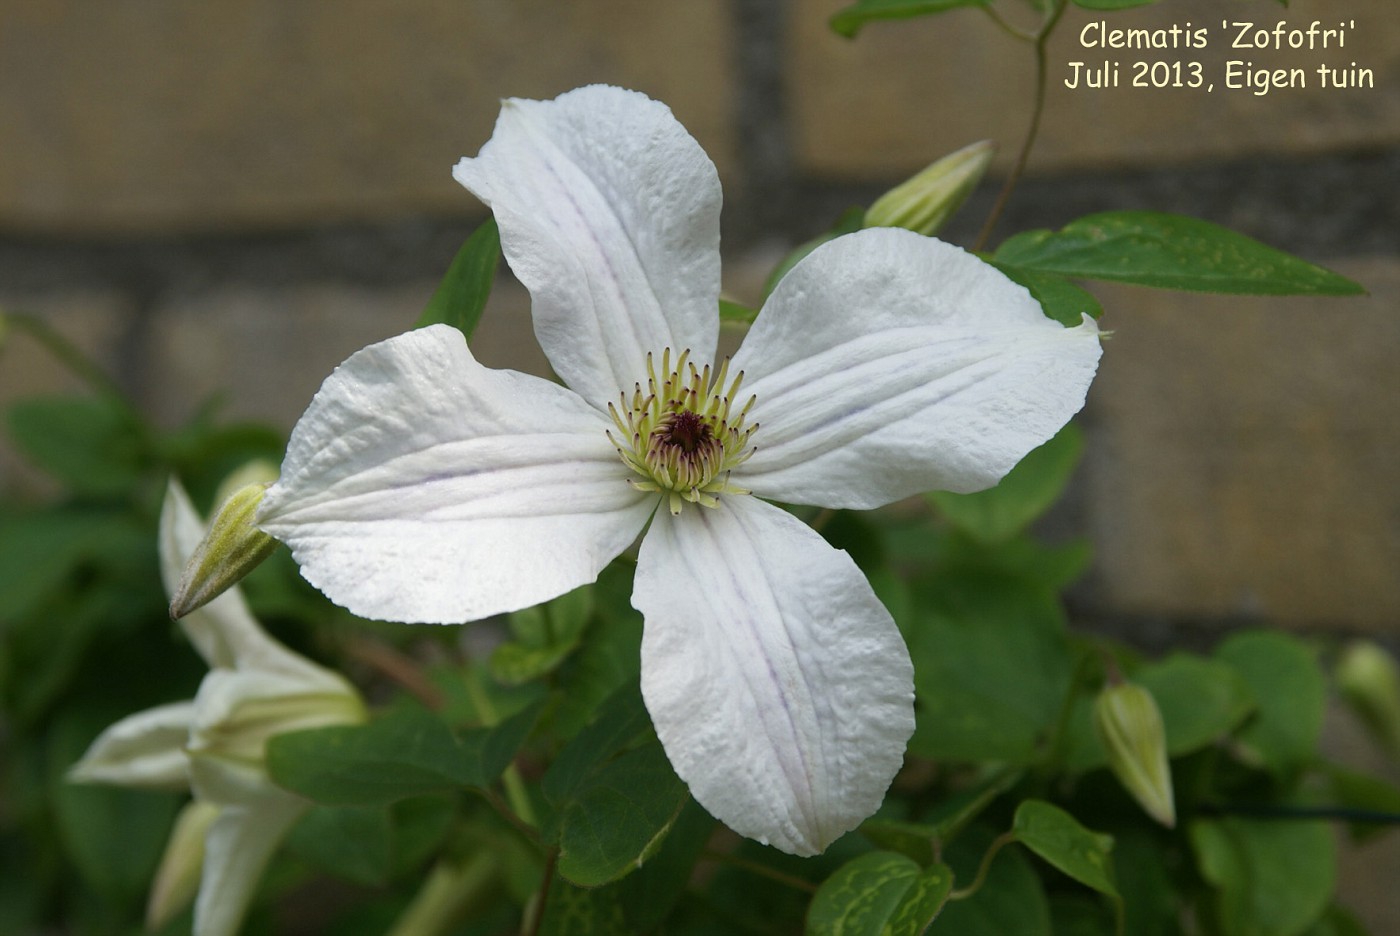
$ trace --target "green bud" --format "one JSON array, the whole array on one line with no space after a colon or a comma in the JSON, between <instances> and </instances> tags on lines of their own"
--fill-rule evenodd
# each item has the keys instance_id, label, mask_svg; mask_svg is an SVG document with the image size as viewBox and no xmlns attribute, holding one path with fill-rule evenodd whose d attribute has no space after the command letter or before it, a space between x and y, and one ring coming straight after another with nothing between
<instances>
[{"instance_id":1,"label":"green bud","mask_svg":"<svg viewBox=\"0 0 1400 936\"><path fill-rule=\"evenodd\" d=\"M218 510L205 536L187 564L170 606L171 617L177 619L206 604L240 581L269 555L278 543L255 526L254 517L267 488L268 483L253 483L240 488L228 498Z\"/></svg>"},{"instance_id":2,"label":"green bud","mask_svg":"<svg viewBox=\"0 0 1400 936\"><path fill-rule=\"evenodd\" d=\"M916 175L879 198L866 213L864 227L900 227L928 235L937 233L961 206L980 182L988 168L995 153L995 144L985 140L965 147L936 161Z\"/></svg>"},{"instance_id":3,"label":"green bud","mask_svg":"<svg viewBox=\"0 0 1400 936\"><path fill-rule=\"evenodd\" d=\"M1144 686L1128 683L1106 686L1094 703L1094 724L1099 737L1109 756L1109 766L1120 782L1151 817L1169 828L1175 826L1175 811L1172 781L1165 743L1165 732L1159 709L1152 695Z\"/></svg>"},{"instance_id":4,"label":"green bud","mask_svg":"<svg viewBox=\"0 0 1400 936\"><path fill-rule=\"evenodd\" d=\"M1400 757L1400 669L1393 658L1381 647L1370 641L1355 641L1345 648L1335 665L1334 674L1340 692L1380 745L1393 756Z\"/></svg>"}]
</instances>

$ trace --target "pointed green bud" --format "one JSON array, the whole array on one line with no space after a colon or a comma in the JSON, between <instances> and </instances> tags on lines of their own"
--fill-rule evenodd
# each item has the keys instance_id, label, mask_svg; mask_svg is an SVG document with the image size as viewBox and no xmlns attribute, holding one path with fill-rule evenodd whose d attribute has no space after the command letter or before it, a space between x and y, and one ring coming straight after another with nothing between
<instances>
[{"instance_id":1,"label":"pointed green bud","mask_svg":"<svg viewBox=\"0 0 1400 936\"><path fill-rule=\"evenodd\" d=\"M864 227L900 227L931 236L942 229L975 189L985 174L995 153L995 143L984 140L965 147L936 161L916 175L879 198L866 213Z\"/></svg>"},{"instance_id":2,"label":"pointed green bud","mask_svg":"<svg viewBox=\"0 0 1400 936\"><path fill-rule=\"evenodd\" d=\"M1123 683L1105 686L1094 704L1094 724L1101 742L1108 753L1110 768L1121 783L1151 817L1169 828L1175 826L1175 811L1172 781L1166 748L1164 727L1158 706L1150 692L1139 684Z\"/></svg>"},{"instance_id":3,"label":"pointed green bud","mask_svg":"<svg viewBox=\"0 0 1400 936\"><path fill-rule=\"evenodd\" d=\"M192 903L199 887L204 860L206 833L220 812L219 805L193 799L179 813L163 854L148 899L146 913L146 926L149 932L159 930Z\"/></svg>"},{"instance_id":4,"label":"pointed green bud","mask_svg":"<svg viewBox=\"0 0 1400 936\"><path fill-rule=\"evenodd\" d=\"M212 521L204 538L189 560L170 606L171 617L177 619L206 604L240 581L269 555L278 542L257 528L254 522L256 512L269 483L253 483L240 488L225 500Z\"/></svg>"},{"instance_id":5,"label":"pointed green bud","mask_svg":"<svg viewBox=\"0 0 1400 936\"><path fill-rule=\"evenodd\" d=\"M1334 668L1334 675L1341 694L1380 745L1393 756L1400 757L1400 671L1394 658L1381 647L1371 641L1355 641L1344 649Z\"/></svg>"}]
</instances>

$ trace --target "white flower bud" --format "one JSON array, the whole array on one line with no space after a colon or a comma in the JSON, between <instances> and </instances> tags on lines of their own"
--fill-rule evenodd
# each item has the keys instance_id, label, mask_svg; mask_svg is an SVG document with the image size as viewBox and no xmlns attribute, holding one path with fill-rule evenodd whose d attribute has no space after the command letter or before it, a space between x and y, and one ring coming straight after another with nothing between
<instances>
[{"instance_id":1,"label":"white flower bud","mask_svg":"<svg viewBox=\"0 0 1400 936\"><path fill-rule=\"evenodd\" d=\"M223 503L214 517L204 538L189 560L170 606L171 618L178 619L201 607L237 583L266 558L277 545L277 541L260 530L254 523L255 514L269 484L253 483L240 488Z\"/></svg>"},{"instance_id":2,"label":"white flower bud","mask_svg":"<svg viewBox=\"0 0 1400 936\"><path fill-rule=\"evenodd\" d=\"M1100 739L1108 753L1110 768L1120 782L1151 817L1168 828L1175 826L1175 809L1171 774L1166 748L1164 727L1158 706L1150 692L1139 684L1123 683L1105 687L1094 704L1094 724Z\"/></svg>"},{"instance_id":3,"label":"white flower bud","mask_svg":"<svg viewBox=\"0 0 1400 936\"><path fill-rule=\"evenodd\" d=\"M866 213L864 225L868 227L900 227L928 235L937 233L961 206L983 178L995 153L995 143L984 140L965 147L934 162L916 175L879 198Z\"/></svg>"},{"instance_id":4,"label":"white flower bud","mask_svg":"<svg viewBox=\"0 0 1400 936\"><path fill-rule=\"evenodd\" d=\"M1392 755L1400 758L1400 669L1393 658L1381 647L1370 641L1355 641L1345 648L1335 665L1334 676L1342 696L1358 715L1377 741Z\"/></svg>"}]
</instances>

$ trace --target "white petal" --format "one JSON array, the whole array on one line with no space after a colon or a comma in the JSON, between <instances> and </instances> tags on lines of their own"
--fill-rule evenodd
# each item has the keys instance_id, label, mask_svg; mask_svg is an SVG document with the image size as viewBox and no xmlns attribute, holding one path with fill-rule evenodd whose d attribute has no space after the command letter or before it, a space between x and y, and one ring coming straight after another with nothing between
<instances>
[{"instance_id":1,"label":"white petal","mask_svg":"<svg viewBox=\"0 0 1400 936\"><path fill-rule=\"evenodd\" d=\"M462 159L453 176L491 207L500 225L503 251L515 275L531 290L536 335L556 372L583 397L601 408L644 377L646 353L689 348L697 361L711 361L718 331L720 185L712 162L666 107L639 93L606 86L580 88L548 101L505 100L493 136L476 158Z\"/></svg>"},{"instance_id":2,"label":"white petal","mask_svg":"<svg viewBox=\"0 0 1400 936\"><path fill-rule=\"evenodd\" d=\"M194 936L236 936L261 877L273 853L292 826L310 806L304 800L282 793L269 796L254 807L234 806L224 808L211 826L206 839L204 865L195 911Z\"/></svg>"},{"instance_id":3,"label":"white petal","mask_svg":"<svg viewBox=\"0 0 1400 936\"><path fill-rule=\"evenodd\" d=\"M68 779L79 782L95 782L158 790L184 790L189 788L188 758L184 750L194 717L194 702L187 701L155 707L129 716L111 725L96 738L82 758L69 770Z\"/></svg>"},{"instance_id":4,"label":"white petal","mask_svg":"<svg viewBox=\"0 0 1400 936\"><path fill-rule=\"evenodd\" d=\"M902 762L905 745L914 728L912 666L900 633L853 561L792 516L752 497L721 497L718 509L686 508L678 518L659 510L641 546L633 602L646 618L642 647L642 690L658 734L675 769L706 809L737 832L797 855L815 855L874 812Z\"/></svg>"},{"instance_id":5,"label":"white petal","mask_svg":"<svg viewBox=\"0 0 1400 936\"><path fill-rule=\"evenodd\" d=\"M758 317L733 364L745 373L743 394L757 397L749 418L761 426L753 438L757 453L733 475L735 484L784 502L869 509L931 488L966 493L991 487L1030 450L1048 440L1082 406L1102 350L1093 321L1068 329L1045 317L1030 293L993 268L956 247L903 230L871 229L837 239L815 250L781 281Z\"/></svg>"},{"instance_id":6,"label":"white petal","mask_svg":"<svg viewBox=\"0 0 1400 936\"><path fill-rule=\"evenodd\" d=\"M317 678L256 670L214 670L205 677L197 694L187 750L191 760L193 786L200 797L220 802L240 801L240 795L229 796L205 787L206 776L200 765L209 760L233 760L262 769L267 739L274 735L330 725L359 723L365 721L365 707L355 690L338 675L317 667Z\"/></svg>"},{"instance_id":7,"label":"white petal","mask_svg":"<svg viewBox=\"0 0 1400 936\"><path fill-rule=\"evenodd\" d=\"M594 580L603 566L632 542L656 501L627 484L629 473L605 433L612 423L565 388L524 374L486 369L473 359L459 331L436 325L376 344L355 354L329 377L292 433L280 481L268 490L258 515L261 528L289 545L307 580L359 616L400 621L461 622L536 604Z\"/></svg>"}]
</instances>

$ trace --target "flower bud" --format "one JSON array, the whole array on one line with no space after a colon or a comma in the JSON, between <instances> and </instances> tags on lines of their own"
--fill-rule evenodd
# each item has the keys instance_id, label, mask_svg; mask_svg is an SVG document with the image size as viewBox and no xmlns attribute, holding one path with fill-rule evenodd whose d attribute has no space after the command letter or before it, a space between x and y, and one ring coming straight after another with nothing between
<instances>
[{"instance_id":1,"label":"flower bud","mask_svg":"<svg viewBox=\"0 0 1400 936\"><path fill-rule=\"evenodd\" d=\"M197 796L223 803L246 801L272 788L265 768L267 740L280 734L333 725L360 724L367 720L367 710L357 691L338 674L282 650L286 655L275 661L273 669L215 670L205 677L195 701L195 716L186 750L190 759L192 780Z\"/></svg>"},{"instance_id":2,"label":"flower bud","mask_svg":"<svg viewBox=\"0 0 1400 936\"><path fill-rule=\"evenodd\" d=\"M1139 684L1124 683L1105 687L1094 704L1094 724L1099 737L1108 754L1111 771L1149 815L1165 826L1175 827L1175 811L1172 781L1166 748L1164 727L1158 706L1150 692Z\"/></svg>"},{"instance_id":3,"label":"flower bud","mask_svg":"<svg viewBox=\"0 0 1400 936\"><path fill-rule=\"evenodd\" d=\"M1400 669L1393 658L1381 647L1370 641L1355 641L1345 648L1335 665L1334 674L1340 692L1377 741L1392 755L1400 758Z\"/></svg>"},{"instance_id":4,"label":"flower bud","mask_svg":"<svg viewBox=\"0 0 1400 936\"><path fill-rule=\"evenodd\" d=\"M253 483L242 487L225 500L213 519L205 536L189 560L170 606L171 617L177 619L204 605L237 583L266 558L278 542L256 527L254 517L267 488L268 483Z\"/></svg>"},{"instance_id":5,"label":"flower bud","mask_svg":"<svg viewBox=\"0 0 1400 936\"><path fill-rule=\"evenodd\" d=\"M200 883L204 859L206 833L220 811L220 806L194 799L186 805L178 815L160 862L147 903L146 926L149 931L159 930L193 902Z\"/></svg>"},{"instance_id":6,"label":"flower bud","mask_svg":"<svg viewBox=\"0 0 1400 936\"><path fill-rule=\"evenodd\" d=\"M936 161L916 175L879 198L866 213L864 223L866 227L900 227L928 235L936 234L963 204L982 179L995 153L995 144L985 140L965 147Z\"/></svg>"}]
</instances>

